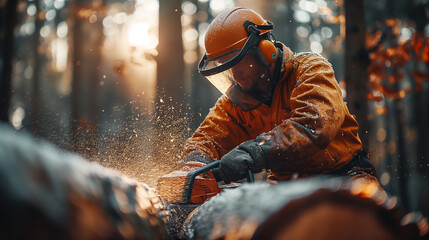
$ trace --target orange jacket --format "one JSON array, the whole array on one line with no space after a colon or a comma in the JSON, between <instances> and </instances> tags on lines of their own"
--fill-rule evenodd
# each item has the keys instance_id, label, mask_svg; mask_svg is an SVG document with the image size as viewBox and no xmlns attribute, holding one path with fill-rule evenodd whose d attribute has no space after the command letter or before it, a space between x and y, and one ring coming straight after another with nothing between
<instances>
[{"instance_id":1,"label":"orange jacket","mask_svg":"<svg viewBox=\"0 0 429 240\"><path fill-rule=\"evenodd\" d=\"M256 109L248 112L243 112L239 107L234 105L227 97L222 95L200 126L186 142L182 153L182 157L194 151L207 154L210 159L219 159L233 148L245 141L255 139L259 142L263 142L262 146L268 166L271 166L271 179L289 179L293 174L310 175L330 172L340 168L349 162L361 148L361 143L358 133L358 124L349 112L345 103L342 98L340 89L330 63L320 55L312 53L302 53L294 55L289 48L280 43L283 50L283 65L281 71L282 78L278 83L275 89L271 106L262 105Z\"/></svg>"}]
</instances>

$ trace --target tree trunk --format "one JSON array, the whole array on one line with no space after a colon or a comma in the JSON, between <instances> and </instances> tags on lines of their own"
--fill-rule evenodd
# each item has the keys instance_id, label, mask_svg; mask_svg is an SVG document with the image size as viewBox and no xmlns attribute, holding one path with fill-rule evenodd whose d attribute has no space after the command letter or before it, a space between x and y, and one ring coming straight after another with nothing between
<instances>
[{"instance_id":1,"label":"tree trunk","mask_svg":"<svg viewBox=\"0 0 429 240\"><path fill-rule=\"evenodd\" d=\"M428 92L429 94L429 89L423 85L420 91L416 91L414 94L414 101L413 103L416 115L414 120L417 133L417 148L418 166L417 168L420 173L427 174L429 173L429 148L426 146L429 146L429 128L427 124L429 117L428 111L426 111L429 101ZM417 1L413 1L413 6L409 8L408 15L414 22L416 30L415 34L420 33L424 33L426 24L429 20L429 17L425 13L427 8L425 3L417 3ZM414 71L419 71L417 62L414 67ZM429 64L426 63L425 68L427 69L429 68Z\"/></svg>"},{"instance_id":2,"label":"tree trunk","mask_svg":"<svg viewBox=\"0 0 429 240\"><path fill-rule=\"evenodd\" d=\"M0 21L0 33L3 37L3 45L2 54L1 58L3 59L0 82L0 121L8 122L9 118L8 114L11 102L11 93L12 71L12 63L14 51L14 30L17 23L17 1L9 0L0 10L1 14Z\"/></svg>"},{"instance_id":3,"label":"tree trunk","mask_svg":"<svg viewBox=\"0 0 429 240\"><path fill-rule=\"evenodd\" d=\"M405 208L409 210L410 204L409 206L408 191L408 159L406 149L405 151L406 143L404 136L405 133L404 128L405 122L403 114L403 110L404 102L399 99L394 99L394 113L396 120L397 141L398 153L398 167L399 189L399 193L402 202ZM395 90L398 91L400 90L397 82L395 85Z\"/></svg>"},{"instance_id":4,"label":"tree trunk","mask_svg":"<svg viewBox=\"0 0 429 240\"><path fill-rule=\"evenodd\" d=\"M98 131L99 95L100 85L99 87L101 56L101 50L103 43L104 36L102 31L103 27L101 21L104 14L104 3L93 3L83 0L77 0L71 10L74 14L73 39L73 66L72 89L71 101L72 119L71 129L72 145L72 150L78 152L84 156L92 160L97 153ZM92 9L94 15L88 18L79 17L78 12L82 9Z\"/></svg>"},{"instance_id":5,"label":"tree trunk","mask_svg":"<svg viewBox=\"0 0 429 240\"><path fill-rule=\"evenodd\" d=\"M348 107L351 113L355 115L360 127L359 128L359 133L363 146L368 149L368 139L369 121L367 117L368 113L367 92L367 77L368 57L365 48L365 32L366 34L364 15L364 0L345 0L346 30L345 55L345 78L347 82L347 97Z\"/></svg>"},{"instance_id":6,"label":"tree trunk","mask_svg":"<svg viewBox=\"0 0 429 240\"><path fill-rule=\"evenodd\" d=\"M78 92L80 88L80 79L82 68L80 61L81 56L79 49L82 44L80 40L81 22L78 17L76 12L79 8L80 0L76 0L71 8L71 12L74 20L73 23L73 48L72 59L73 63L72 65L73 69L72 76L72 81L71 104L71 136L72 144L71 149L76 152L76 148L77 137L79 122L79 94Z\"/></svg>"},{"instance_id":7,"label":"tree trunk","mask_svg":"<svg viewBox=\"0 0 429 240\"><path fill-rule=\"evenodd\" d=\"M39 51L38 51L40 43L40 32L42 25L42 21L39 16L41 12L41 4L40 0L35 0L36 12L34 37L32 49L35 52L33 57L34 61L33 68L34 66L33 76L32 95L31 102L30 119L31 117L30 124L30 128L32 133L37 136L41 136L41 113L43 112L41 108L42 107L41 100L41 94L42 88L40 79L42 60L39 56Z\"/></svg>"},{"instance_id":8,"label":"tree trunk","mask_svg":"<svg viewBox=\"0 0 429 240\"><path fill-rule=\"evenodd\" d=\"M89 108L88 118L90 123L90 133L87 138L87 157L93 159L97 154L98 137L99 127L98 118L99 120L100 104L100 98L99 100L100 92L100 69L102 62L102 51L104 40L103 28L102 21L104 12L101 8L105 7L104 6L104 0L103 5L99 8L97 16L98 20L92 24L93 31L91 31L92 38L91 47L92 50L88 56L90 65L89 71L90 91L88 102Z\"/></svg>"},{"instance_id":9,"label":"tree trunk","mask_svg":"<svg viewBox=\"0 0 429 240\"><path fill-rule=\"evenodd\" d=\"M181 1L160 0L159 5L159 39L157 65L157 99L172 98L172 104L178 104L183 103L184 95L183 83L184 81L184 65L183 54L182 37L181 14ZM166 104L171 101L165 101Z\"/></svg>"},{"instance_id":10,"label":"tree trunk","mask_svg":"<svg viewBox=\"0 0 429 240\"><path fill-rule=\"evenodd\" d=\"M81 122L80 116L82 113L81 108L80 93L82 82L82 72L83 74L82 57L83 57L81 48L83 43L81 36L83 21L79 17L77 13L79 9L82 5L82 0L76 0L71 7L70 12L73 17L72 38L72 52L72 81L71 104L71 150L75 152L79 150L78 141L79 143L79 135L78 137L79 130L80 120Z\"/></svg>"},{"instance_id":11,"label":"tree trunk","mask_svg":"<svg viewBox=\"0 0 429 240\"><path fill-rule=\"evenodd\" d=\"M209 111L219 97L221 93L203 76L199 72L196 66L194 66L191 71L192 73L191 96L190 95L193 118L192 116L193 121L191 125L193 131L197 128L205 118ZM203 2L196 0L192 0L197 7L197 11L207 12L207 19L201 22L195 19L195 28L199 30L199 25L208 21L209 23L213 18L213 17L210 11L209 2ZM197 44L196 51L199 55L201 50L199 44Z\"/></svg>"},{"instance_id":12,"label":"tree trunk","mask_svg":"<svg viewBox=\"0 0 429 240\"><path fill-rule=\"evenodd\" d=\"M173 157L171 156L163 156L169 151L165 151L169 146L166 140L171 138L171 134L176 134L179 129L183 124L185 91L184 86L184 67L182 37L181 14L181 1L159 0L159 39L157 63L157 77L155 103L155 117L154 155L158 161Z\"/></svg>"}]
</instances>

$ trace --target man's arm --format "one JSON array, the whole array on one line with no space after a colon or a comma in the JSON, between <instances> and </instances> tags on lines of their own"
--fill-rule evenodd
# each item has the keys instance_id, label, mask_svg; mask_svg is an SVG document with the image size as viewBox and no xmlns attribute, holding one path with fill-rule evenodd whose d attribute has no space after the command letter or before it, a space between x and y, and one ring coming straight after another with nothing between
<instances>
[{"instance_id":1,"label":"man's arm","mask_svg":"<svg viewBox=\"0 0 429 240\"><path fill-rule=\"evenodd\" d=\"M298 162L303 159L307 159L319 151L327 147L337 134L345 118L345 107L341 96L341 92L338 84L335 78L333 70L329 62L319 55L315 54L297 56L299 63L296 69L296 73L297 83L292 91L290 100L291 110L291 117L270 131L262 134L256 138L256 142L260 143L264 153L267 168L280 167L290 167L293 169L306 162Z\"/></svg>"}]
</instances>

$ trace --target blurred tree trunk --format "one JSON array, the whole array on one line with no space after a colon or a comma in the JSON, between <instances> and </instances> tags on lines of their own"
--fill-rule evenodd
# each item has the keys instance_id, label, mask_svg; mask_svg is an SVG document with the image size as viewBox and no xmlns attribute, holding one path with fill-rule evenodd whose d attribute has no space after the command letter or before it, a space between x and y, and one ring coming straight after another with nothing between
<instances>
[{"instance_id":1,"label":"blurred tree trunk","mask_svg":"<svg viewBox=\"0 0 429 240\"><path fill-rule=\"evenodd\" d=\"M35 0L36 11L35 24L35 29L33 37L34 38L32 44L33 56L34 64L32 92L31 102L30 119L30 128L32 133L36 136L41 136L42 123L41 120L42 109L41 100L41 92L42 90L40 78L41 71L42 61L39 54L40 36L40 31L43 23L41 17L41 4L40 0Z\"/></svg>"},{"instance_id":2,"label":"blurred tree trunk","mask_svg":"<svg viewBox=\"0 0 429 240\"><path fill-rule=\"evenodd\" d=\"M359 133L363 146L368 150L368 132L370 124L368 119L367 84L367 78L368 56L365 50L365 34L366 32L364 14L364 0L345 0L346 37L345 48L345 79L347 83L347 97L348 107L352 115L355 115L359 125Z\"/></svg>"},{"instance_id":3,"label":"blurred tree trunk","mask_svg":"<svg viewBox=\"0 0 429 240\"><path fill-rule=\"evenodd\" d=\"M181 1L160 0L159 5L159 35L157 75L157 98L161 99L165 97L172 99L173 104L179 104L183 103L184 95L183 90L184 65L183 54L182 37L181 14Z\"/></svg>"},{"instance_id":4,"label":"blurred tree trunk","mask_svg":"<svg viewBox=\"0 0 429 240\"><path fill-rule=\"evenodd\" d=\"M181 1L159 0L159 39L157 63L157 77L155 103L155 141L154 152L158 159L162 159L165 157L170 158L173 156L163 156L160 147L165 145L165 140L169 138L168 134L175 129L170 129L178 122L183 121L184 97L185 93L184 84L184 67L182 37L181 14Z\"/></svg>"},{"instance_id":5,"label":"blurred tree trunk","mask_svg":"<svg viewBox=\"0 0 429 240\"><path fill-rule=\"evenodd\" d=\"M89 109L88 118L90 123L90 133L88 136L87 152L88 158L92 159L96 156L97 152L98 138L99 129L100 97L100 69L102 61L102 50L104 41L103 26L102 21L104 17L105 13L105 5L103 0L99 5L96 6L97 14L97 19L92 25L91 38L91 46L89 54L89 61L89 90L90 92L88 101Z\"/></svg>"},{"instance_id":6,"label":"blurred tree trunk","mask_svg":"<svg viewBox=\"0 0 429 240\"><path fill-rule=\"evenodd\" d=\"M429 128L427 123L429 120L429 114L426 110L429 105L428 88L422 87L421 91L416 91L414 94L414 107L416 115L414 120L417 133L417 161L418 165L417 167L418 171L424 174L429 173L429 148L426 146L429 146ZM426 13L429 3L414 3L414 5L409 8L408 13L409 18L415 22L416 32L415 34L420 33L424 34L426 25L429 19ZM419 70L417 62L414 67L415 72ZM426 62L426 70L429 69L429 66Z\"/></svg>"},{"instance_id":7,"label":"blurred tree trunk","mask_svg":"<svg viewBox=\"0 0 429 240\"><path fill-rule=\"evenodd\" d=\"M78 12L82 5L82 0L75 0L70 9L71 13L70 15L73 17L72 36L72 52L72 81L71 104L71 137L72 143L71 150L76 152L78 149L78 138L80 119L81 112L80 105L80 93L83 68L82 63L82 49L81 49L83 42L81 37L82 31L83 20L78 16Z\"/></svg>"},{"instance_id":8,"label":"blurred tree trunk","mask_svg":"<svg viewBox=\"0 0 429 240\"><path fill-rule=\"evenodd\" d=\"M397 172L398 170L399 186L399 195L404 206L408 211L409 207L408 190L407 192L408 184L408 159L406 149L405 149L407 144L405 140L404 134L405 134L404 126L406 123L403 114L404 101L400 99L394 99L394 107L393 109L396 120L397 141L398 155L398 167ZM394 88L395 91L398 92L400 91L399 87L399 83L395 83Z\"/></svg>"},{"instance_id":9,"label":"blurred tree trunk","mask_svg":"<svg viewBox=\"0 0 429 240\"><path fill-rule=\"evenodd\" d=\"M299 41L296 41L296 37L292 33L296 32L296 30L299 25L300 24L296 21L290 21L293 19L294 9L293 11L294 0L285 0L286 9L287 9L285 13L281 15L279 19L278 18L279 24L275 25L274 24L275 28L274 31L278 32L280 37L281 35L284 39L284 44L292 50L294 50L301 47Z\"/></svg>"},{"instance_id":10,"label":"blurred tree trunk","mask_svg":"<svg viewBox=\"0 0 429 240\"><path fill-rule=\"evenodd\" d=\"M395 123L394 127L397 134L397 150L398 168L397 168L399 187L399 195L405 209L409 210L410 206L410 201L408 191L409 173L408 164L408 160L409 160L406 148L408 144L405 138L406 121L404 114L404 107L406 107L406 101L402 98L393 98L393 104L392 113L395 119ZM397 12L401 5L402 4L397 2L393 1L386 5L386 11L390 19L394 19L398 17ZM390 47L398 47L398 42L395 36L389 33L387 40ZM394 92L399 93L401 90L400 82L393 83L393 88ZM390 75L393 76L402 70L396 67L392 67Z\"/></svg>"},{"instance_id":11,"label":"blurred tree trunk","mask_svg":"<svg viewBox=\"0 0 429 240\"><path fill-rule=\"evenodd\" d=\"M194 66L191 71L192 73L191 96L190 95L193 118L192 116L193 121L191 125L193 131L199 126L206 116L210 109L218 98L221 93L207 80L200 74L196 66ZM212 22L213 17L210 11L209 2L204 2L196 0L191 1L197 6L197 15L200 11L206 13L207 19L204 18L200 20L201 19L196 18L195 23L195 28L198 29L201 23ZM196 51L199 56L201 49L199 44L197 44Z\"/></svg>"},{"instance_id":12,"label":"blurred tree trunk","mask_svg":"<svg viewBox=\"0 0 429 240\"><path fill-rule=\"evenodd\" d=\"M17 22L17 1L13 0L9 0L4 3L0 5L0 11L1 15L0 20L0 41L2 46L1 55L2 62L0 82L0 121L8 122L9 118L8 114L10 106L11 98L12 66L13 55L14 51L14 30L16 26Z\"/></svg>"},{"instance_id":13,"label":"blurred tree trunk","mask_svg":"<svg viewBox=\"0 0 429 240\"><path fill-rule=\"evenodd\" d=\"M96 148L98 140L98 131L99 93L100 87L99 83L101 59L101 51L104 39L102 21L102 15L104 15L105 11L103 2L94 2L82 0L76 0L70 10L74 19L73 32L73 52L72 56L73 62L72 92L71 97L71 112L72 119L71 126L72 150L81 154L92 160L96 155ZM81 17L79 13L83 9L92 9L92 14L89 18L85 17Z\"/></svg>"}]
</instances>

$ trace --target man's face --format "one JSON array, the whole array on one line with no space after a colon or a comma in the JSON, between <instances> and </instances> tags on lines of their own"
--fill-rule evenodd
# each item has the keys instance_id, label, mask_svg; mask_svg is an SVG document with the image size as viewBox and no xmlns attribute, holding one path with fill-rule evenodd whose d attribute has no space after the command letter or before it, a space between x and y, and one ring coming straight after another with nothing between
<instances>
[{"instance_id":1,"label":"man's face","mask_svg":"<svg viewBox=\"0 0 429 240\"><path fill-rule=\"evenodd\" d=\"M260 63L257 59L258 56L253 52L246 55L238 64L231 68L232 75L235 81L243 90L248 91L257 87L259 90L266 91L268 90L268 75L267 68Z\"/></svg>"},{"instance_id":2,"label":"man's face","mask_svg":"<svg viewBox=\"0 0 429 240\"><path fill-rule=\"evenodd\" d=\"M207 76L207 79L233 102L245 111L249 111L256 108L262 104L271 101L271 82L270 78L273 65L267 66L264 60L260 58L258 50L252 49L247 52L247 53L240 61L228 69L212 75ZM222 59L218 59L210 65L217 66L223 64ZM237 56L237 52L233 52L234 56ZM232 59L229 54L227 59ZM224 60L224 62L228 62L228 60ZM206 66L210 64L210 60Z\"/></svg>"}]
</instances>

